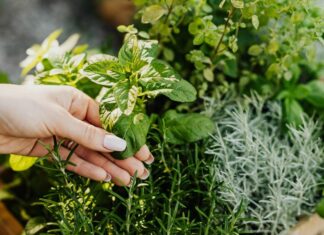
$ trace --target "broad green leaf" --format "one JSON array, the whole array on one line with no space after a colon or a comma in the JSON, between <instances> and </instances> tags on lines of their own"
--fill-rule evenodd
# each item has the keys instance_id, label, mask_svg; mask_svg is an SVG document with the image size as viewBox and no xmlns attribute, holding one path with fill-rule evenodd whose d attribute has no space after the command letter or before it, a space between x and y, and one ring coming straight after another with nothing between
<instances>
[{"instance_id":1,"label":"broad green leaf","mask_svg":"<svg viewBox=\"0 0 324 235\"><path fill-rule=\"evenodd\" d=\"M165 14L167 13L167 9L166 9L160 5L156 4L154 5L152 5L145 8L142 15L142 20L141 18L143 24L149 23L153 24L154 23L159 19Z\"/></svg>"},{"instance_id":2,"label":"broad green leaf","mask_svg":"<svg viewBox=\"0 0 324 235\"><path fill-rule=\"evenodd\" d=\"M324 81L319 80L315 80L310 82L305 86L309 89L308 95L306 96L306 100L316 107L320 108L324 108Z\"/></svg>"},{"instance_id":3,"label":"broad green leaf","mask_svg":"<svg viewBox=\"0 0 324 235\"><path fill-rule=\"evenodd\" d=\"M305 98L309 96L310 90L308 86L307 88L307 86L303 84L299 84L298 86L293 89L292 90L292 97L298 100L304 99Z\"/></svg>"},{"instance_id":4,"label":"broad green leaf","mask_svg":"<svg viewBox=\"0 0 324 235\"><path fill-rule=\"evenodd\" d=\"M99 110L100 118L102 125L107 131L111 132L114 125L122 114L122 112L120 109L117 104L114 96L111 89L110 89L105 93L107 94L103 95L100 101L100 108Z\"/></svg>"},{"instance_id":5,"label":"broad green leaf","mask_svg":"<svg viewBox=\"0 0 324 235\"><path fill-rule=\"evenodd\" d=\"M298 126L301 124L302 124L302 119L304 112L301 106L296 100L290 98L286 98L284 102L284 113L286 121L291 124Z\"/></svg>"},{"instance_id":6,"label":"broad green leaf","mask_svg":"<svg viewBox=\"0 0 324 235\"><path fill-rule=\"evenodd\" d=\"M11 154L9 160L10 167L15 171L24 171L28 169L33 166L36 162L38 158L36 157L23 156L19 155Z\"/></svg>"},{"instance_id":7,"label":"broad green leaf","mask_svg":"<svg viewBox=\"0 0 324 235\"><path fill-rule=\"evenodd\" d=\"M26 225L25 228L24 233L25 231L26 235L33 235L37 234L43 229L47 226L46 221L43 217L34 217L29 220Z\"/></svg>"},{"instance_id":8,"label":"broad green leaf","mask_svg":"<svg viewBox=\"0 0 324 235\"><path fill-rule=\"evenodd\" d=\"M118 108L111 109L107 107L109 105L102 104L101 103L99 112L100 114L100 118L102 125L106 130L111 132L115 124L121 116L122 115L122 111Z\"/></svg>"},{"instance_id":9,"label":"broad green leaf","mask_svg":"<svg viewBox=\"0 0 324 235\"><path fill-rule=\"evenodd\" d=\"M138 40L136 36L134 35L133 35L127 39L124 43L118 54L119 63L123 66L125 67L126 72L132 72L137 71L143 67L145 65L149 63L157 56L158 50L158 45L157 41L153 40Z\"/></svg>"},{"instance_id":10,"label":"broad green leaf","mask_svg":"<svg viewBox=\"0 0 324 235\"><path fill-rule=\"evenodd\" d=\"M138 88L134 85L130 85L129 81L127 80L124 80L117 82L113 89L114 95L118 106L122 112L126 115L130 115L132 112L135 106L138 94Z\"/></svg>"},{"instance_id":11,"label":"broad green leaf","mask_svg":"<svg viewBox=\"0 0 324 235\"><path fill-rule=\"evenodd\" d=\"M143 87L143 94L145 94L153 97L157 95L162 94L166 96L172 100L180 102L193 102L196 98L196 90L191 84L184 80L174 71L172 67L163 61L159 60L154 60L151 64L144 67L140 72L140 78L139 82Z\"/></svg>"},{"instance_id":12,"label":"broad green leaf","mask_svg":"<svg viewBox=\"0 0 324 235\"><path fill-rule=\"evenodd\" d=\"M96 62L85 66L83 70L82 75L86 76L87 77L93 82L103 86L110 87L115 83L125 78L124 71L123 73L123 69L118 63L117 58L112 57L111 60L105 60Z\"/></svg>"},{"instance_id":13,"label":"broad green leaf","mask_svg":"<svg viewBox=\"0 0 324 235\"><path fill-rule=\"evenodd\" d=\"M212 133L215 127L213 122L207 117L203 115L195 113L184 114L180 114L173 110L167 111L162 119L162 125L161 129L162 129L164 133L165 141L174 144L183 144L197 141L207 137L211 133Z\"/></svg>"},{"instance_id":14,"label":"broad green leaf","mask_svg":"<svg viewBox=\"0 0 324 235\"><path fill-rule=\"evenodd\" d=\"M124 159L133 156L146 142L147 134L149 130L150 124L150 119L146 114L142 113L132 113L130 116L122 115L115 124L112 129L112 133L126 140L127 144L126 150L123 152L113 152L113 156L119 159Z\"/></svg>"}]
</instances>

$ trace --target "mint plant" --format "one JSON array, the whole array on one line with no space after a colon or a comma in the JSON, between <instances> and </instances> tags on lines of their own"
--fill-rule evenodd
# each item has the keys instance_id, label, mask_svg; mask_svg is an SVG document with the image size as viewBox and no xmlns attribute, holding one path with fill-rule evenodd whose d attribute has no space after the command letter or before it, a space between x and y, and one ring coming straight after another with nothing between
<instances>
[{"instance_id":1,"label":"mint plant","mask_svg":"<svg viewBox=\"0 0 324 235\"><path fill-rule=\"evenodd\" d=\"M182 79L180 75L167 63L156 58L158 53L158 42L154 40L139 40L135 33L128 33L117 57L105 54L86 55L85 46L75 47L77 40L73 35L62 46L55 40L59 35L61 31L54 31L43 43L40 49L22 63L24 67L23 74L36 67L33 77L35 84L58 84L74 86L83 89L80 84L92 82L102 89L98 98L100 102L100 118L105 129L127 140L127 147L124 152L112 154L117 158L126 158L134 155L146 142L146 138L152 121L146 112L146 104L159 95L163 95L176 102L193 102L196 98L196 89L187 81ZM213 129L213 125L207 118L199 114L176 114L186 121L182 123L162 121L169 128L166 137L172 143L180 143L197 141L207 136ZM199 130L192 123L203 121ZM170 139L170 135L178 136Z\"/></svg>"},{"instance_id":2,"label":"mint plant","mask_svg":"<svg viewBox=\"0 0 324 235\"><path fill-rule=\"evenodd\" d=\"M108 89L102 97L100 112L102 122L104 127L109 131L126 139L128 144L126 150L122 153L113 155L123 158L131 156L145 144L148 130L150 125L150 121L145 111L145 105L148 99L153 98L160 94L164 95L174 101L181 102L193 102L196 98L196 91L192 85L183 79L166 63L160 60L156 59L158 46L156 41L150 41L138 40L135 35L131 35L126 40L119 52L118 58L110 56L94 56L83 70L83 74L92 81Z\"/></svg>"}]
</instances>

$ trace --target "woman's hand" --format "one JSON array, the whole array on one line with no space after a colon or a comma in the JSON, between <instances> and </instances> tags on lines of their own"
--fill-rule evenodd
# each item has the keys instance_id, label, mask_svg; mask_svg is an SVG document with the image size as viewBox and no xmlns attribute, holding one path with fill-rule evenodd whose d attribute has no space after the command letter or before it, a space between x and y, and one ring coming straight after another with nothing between
<instances>
[{"instance_id":1,"label":"woman's hand","mask_svg":"<svg viewBox=\"0 0 324 235\"><path fill-rule=\"evenodd\" d=\"M0 85L0 153L12 153L29 156L45 156L48 152L40 142L52 145L54 135L61 139L65 138L73 141L79 144L70 160L77 166L68 165L67 169L72 171L82 176L86 177L99 181L109 181L110 179L118 185L129 185L131 178L137 171L137 176L142 179L146 179L149 174L148 170L143 166L143 161L148 164L152 163L154 159L147 146L143 146L136 155L125 160L116 160L108 153L114 151L123 151L126 147L126 142L122 139L102 129L99 118L99 108L97 103L89 97L80 91L74 88L65 86L40 86ZM66 158L71 150L62 147L60 150L62 158Z\"/></svg>"}]
</instances>

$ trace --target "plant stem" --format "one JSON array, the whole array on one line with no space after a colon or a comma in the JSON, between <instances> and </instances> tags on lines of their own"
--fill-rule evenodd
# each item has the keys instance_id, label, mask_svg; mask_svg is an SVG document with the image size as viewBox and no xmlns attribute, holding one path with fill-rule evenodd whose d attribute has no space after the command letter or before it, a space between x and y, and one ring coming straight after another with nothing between
<instances>
[{"instance_id":1,"label":"plant stem","mask_svg":"<svg viewBox=\"0 0 324 235\"><path fill-rule=\"evenodd\" d=\"M212 54L211 59L213 61L214 61L218 53L220 46L223 41L224 37L226 33L227 28L230 20L234 12L234 9L233 6L229 12L227 19L225 23L224 29L223 31L220 39Z\"/></svg>"}]
</instances>

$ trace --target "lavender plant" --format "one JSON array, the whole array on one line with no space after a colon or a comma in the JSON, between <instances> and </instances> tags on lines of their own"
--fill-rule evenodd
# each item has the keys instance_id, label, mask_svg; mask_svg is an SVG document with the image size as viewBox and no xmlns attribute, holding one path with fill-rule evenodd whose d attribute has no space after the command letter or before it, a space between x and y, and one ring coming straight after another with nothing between
<instances>
[{"instance_id":1,"label":"lavender plant","mask_svg":"<svg viewBox=\"0 0 324 235\"><path fill-rule=\"evenodd\" d=\"M246 209L243 214L254 219L246 224L247 228L255 233L270 234L284 234L296 223L299 216L307 215L312 212L318 193L318 187L322 178L324 159L324 146L320 137L321 124L311 119L304 119L300 129L289 126L289 134L282 133L281 127L282 108L278 102L265 102L256 96L248 98L223 106L218 103L214 104L209 103L208 107L213 114L216 125L216 133L210 137L206 153L214 158L210 168L212 173L222 184L222 190L213 193L219 193L222 199L230 203L234 208L238 208L243 200Z\"/></svg>"}]
</instances>

